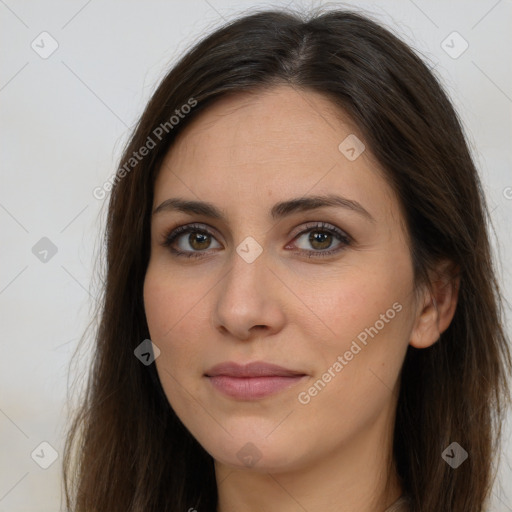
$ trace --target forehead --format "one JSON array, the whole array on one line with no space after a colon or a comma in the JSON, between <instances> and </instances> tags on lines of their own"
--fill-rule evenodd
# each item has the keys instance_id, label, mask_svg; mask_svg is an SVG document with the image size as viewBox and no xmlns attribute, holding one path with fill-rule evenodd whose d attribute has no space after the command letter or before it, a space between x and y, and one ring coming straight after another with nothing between
<instances>
[{"instance_id":1,"label":"forehead","mask_svg":"<svg viewBox=\"0 0 512 512\"><path fill-rule=\"evenodd\" d=\"M220 99L197 117L179 135L165 157L155 184L155 204L165 200L169 195L173 195L212 202L227 210L236 205L262 207L267 198L272 198L272 202L310 194L338 193L362 203L376 217L387 215L398 215L398 203L382 171L367 147L356 160L350 160L338 147L349 137L363 138L356 126L342 111L321 94L285 86L280 86L257 93L240 93Z\"/></svg>"},{"instance_id":2,"label":"forehead","mask_svg":"<svg viewBox=\"0 0 512 512\"><path fill-rule=\"evenodd\" d=\"M243 164L249 165L258 165L281 160L285 161L305 157L309 160L316 159L324 152L323 162L330 158L336 160L341 156L338 149L340 135L348 135L357 131L348 118L327 99L316 92L301 90L287 86L279 86L267 90L256 92L242 92L219 99L204 111L178 136L168 155L168 162L197 158L206 159L211 166L220 161L223 166L231 164L238 167Z\"/></svg>"}]
</instances>

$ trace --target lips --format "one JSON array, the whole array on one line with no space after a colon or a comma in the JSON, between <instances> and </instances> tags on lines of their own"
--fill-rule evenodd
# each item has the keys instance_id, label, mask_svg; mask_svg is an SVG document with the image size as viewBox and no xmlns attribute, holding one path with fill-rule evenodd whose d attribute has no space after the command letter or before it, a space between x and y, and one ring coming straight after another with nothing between
<instances>
[{"instance_id":1,"label":"lips","mask_svg":"<svg viewBox=\"0 0 512 512\"><path fill-rule=\"evenodd\" d=\"M302 372L285 368L274 364L261 362L255 362L242 365L231 362L226 362L215 366L204 374L212 385L214 389L231 398L245 401L250 400L260 399L288 388L306 378L306 374Z\"/></svg>"},{"instance_id":2,"label":"lips","mask_svg":"<svg viewBox=\"0 0 512 512\"><path fill-rule=\"evenodd\" d=\"M242 365L232 362L225 362L215 366L206 372L206 376L211 377L219 376L240 377L245 377L249 378L254 377L294 377L306 375L304 374L306 373L285 368L274 364L262 362L254 362Z\"/></svg>"}]
</instances>

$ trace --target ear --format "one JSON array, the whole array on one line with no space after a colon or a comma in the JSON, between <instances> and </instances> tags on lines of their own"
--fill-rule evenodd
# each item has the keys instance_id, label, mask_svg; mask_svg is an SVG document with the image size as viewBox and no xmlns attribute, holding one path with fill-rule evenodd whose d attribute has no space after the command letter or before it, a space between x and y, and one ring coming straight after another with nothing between
<instances>
[{"instance_id":1,"label":"ear","mask_svg":"<svg viewBox=\"0 0 512 512\"><path fill-rule=\"evenodd\" d=\"M418 307L417 316L411 333L410 344L416 348L426 348L432 345L439 340L441 333L447 329L453 318L456 308L460 284L459 267L455 267L452 262L447 261L443 261L431 275L430 281L432 290L426 289L423 295L423 299Z\"/></svg>"}]
</instances>

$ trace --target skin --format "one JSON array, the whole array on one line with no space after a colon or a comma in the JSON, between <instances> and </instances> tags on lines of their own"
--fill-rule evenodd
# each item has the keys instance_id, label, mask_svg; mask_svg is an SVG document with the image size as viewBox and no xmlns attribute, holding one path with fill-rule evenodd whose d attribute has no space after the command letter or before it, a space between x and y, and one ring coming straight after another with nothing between
<instances>
[{"instance_id":1,"label":"skin","mask_svg":"<svg viewBox=\"0 0 512 512\"><path fill-rule=\"evenodd\" d=\"M350 133L365 141L350 119L320 94L283 85L255 94L240 93L221 99L188 125L167 154L156 181L153 208L172 197L211 202L224 212L227 221L175 211L164 211L153 215L151 227L151 254L144 285L145 310L152 341L162 351L155 362L166 396L182 422L214 459L219 494L218 511L354 511L384 511L403 493L390 456L400 372L408 344L422 349L435 343L453 318L457 289L435 280L432 294L425 288L415 295L410 248L399 203L368 147L354 162L346 158L337 147ZM226 397L213 388L204 373L215 364L226 361L246 362L258 360L274 363L307 374L301 383L263 399L244 401ZM276 221L268 214L274 203L304 196L335 193L359 202L375 221L346 208L326 207L295 213ZM403 307L359 351L306 405L298 400L299 393L309 390L348 349L361 332L373 325L396 303ZM173 247L204 255L195 259L177 256L161 243L171 228L196 222L214 234L191 246L189 233L181 234ZM329 235L325 243L307 240L312 231L296 236L317 221L337 227L352 238L348 246L321 228L311 230ZM250 264L235 250L250 235L262 248L261 254ZM252 465L243 462L237 455L243 447L258 460ZM307 256L343 246L341 251L326 257Z\"/></svg>"}]
</instances>

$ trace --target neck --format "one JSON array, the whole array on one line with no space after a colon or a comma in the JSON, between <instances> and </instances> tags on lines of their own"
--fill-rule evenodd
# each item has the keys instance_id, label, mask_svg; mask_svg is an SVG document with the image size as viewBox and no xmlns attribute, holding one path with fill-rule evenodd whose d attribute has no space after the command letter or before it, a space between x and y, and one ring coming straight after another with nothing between
<instances>
[{"instance_id":1,"label":"neck","mask_svg":"<svg viewBox=\"0 0 512 512\"><path fill-rule=\"evenodd\" d=\"M392 437L394 422L394 411L382 411L381 416L364 430L357 433L325 454L315 454L316 458L294 466L293 470L278 468L236 468L214 461L218 492L218 512L255 512L263 510L267 512L290 512L300 510L311 512L351 512L355 510L362 512L383 512L401 496L402 490L392 459Z\"/></svg>"}]
</instances>

